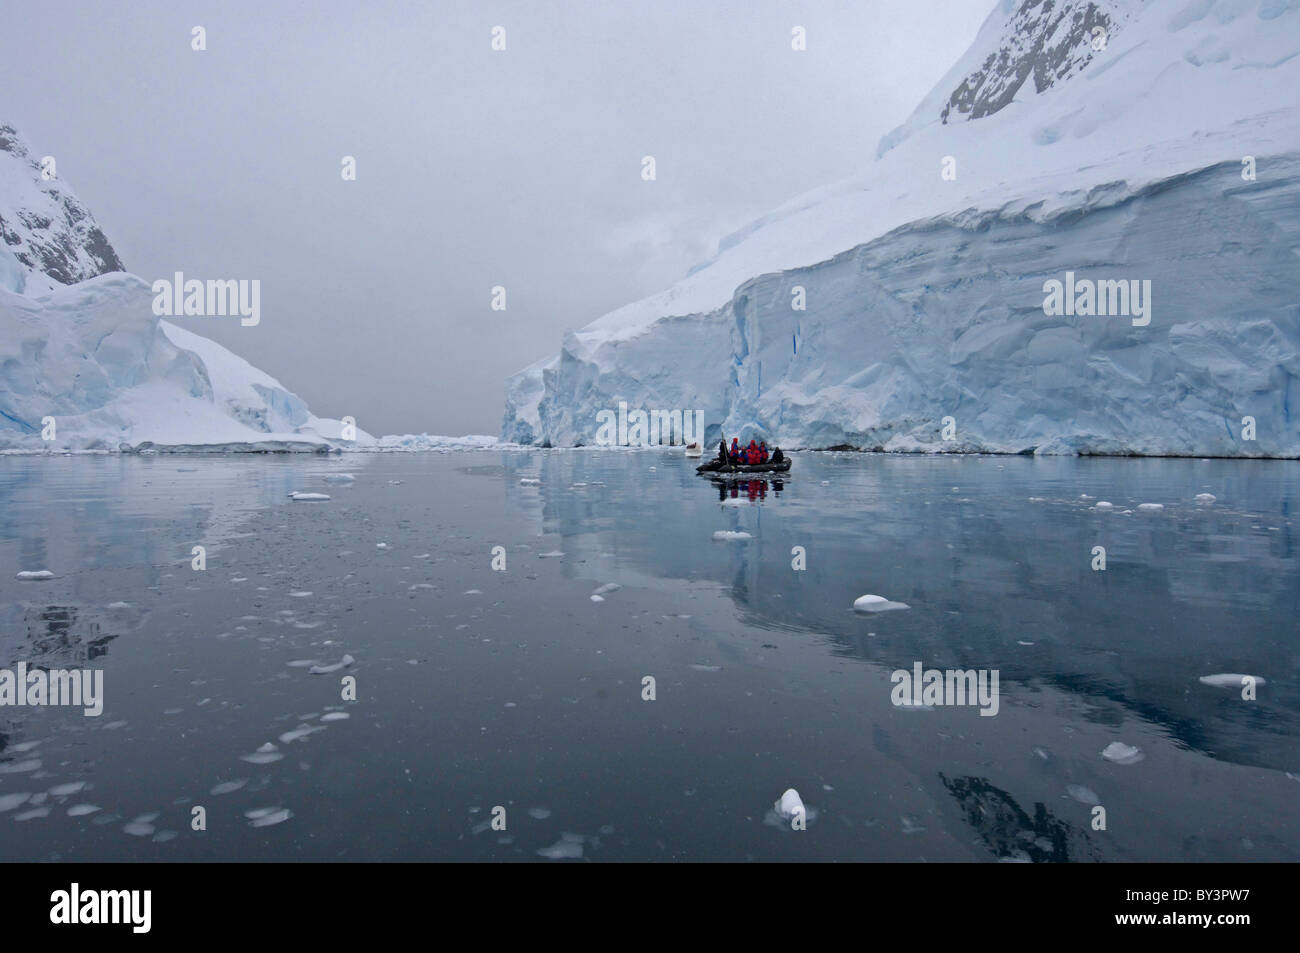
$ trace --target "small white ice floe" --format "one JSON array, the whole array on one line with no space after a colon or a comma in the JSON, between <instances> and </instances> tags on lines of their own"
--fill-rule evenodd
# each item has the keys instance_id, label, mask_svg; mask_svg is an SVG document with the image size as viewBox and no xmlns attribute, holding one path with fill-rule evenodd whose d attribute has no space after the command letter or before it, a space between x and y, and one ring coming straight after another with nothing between
<instances>
[{"instance_id":1,"label":"small white ice floe","mask_svg":"<svg viewBox=\"0 0 1300 953\"><path fill-rule=\"evenodd\" d=\"M1068 795L1073 799L1081 803L1088 805L1096 805L1100 804L1100 797L1091 789L1083 785L1069 784L1066 789Z\"/></svg>"},{"instance_id":2,"label":"small white ice floe","mask_svg":"<svg viewBox=\"0 0 1300 953\"><path fill-rule=\"evenodd\" d=\"M330 722L350 719L350 714L346 712L335 711L326 713L321 716L320 721L325 722Z\"/></svg>"},{"instance_id":3,"label":"small white ice floe","mask_svg":"<svg viewBox=\"0 0 1300 953\"><path fill-rule=\"evenodd\" d=\"M1107 501L1099 501L1094 504L1093 508L1099 510L1109 510L1113 509L1113 504Z\"/></svg>"},{"instance_id":4,"label":"small white ice floe","mask_svg":"<svg viewBox=\"0 0 1300 953\"><path fill-rule=\"evenodd\" d=\"M356 661L350 654L345 654L339 662L331 665L314 665L309 670L309 674L329 674L351 665Z\"/></svg>"},{"instance_id":5,"label":"small white ice floe","mask_svg":"<svg viewBox=\"0 0 1300 953\"><path fill-rule=\"evenodd\" d=\"M1036 645L1034 641L1017 640L1017 644L1023 646L1031 646Z\"/></svg>"},{"instance_id":6,"label":"small white ice floe","mask_svg":"<svg viewBox=\"0 0 1300 953\"><path fill-rule=\"evenodd\" d=\"M210 791L211 795L218 796L232 793L242 788L248 783L248 779L241 779L233 781L217 783Z\"/></svg>"},{"instance_id":7,"label":"small white ice floe","mask_svg":"<svg viewBox=\"0 0 1300 953\"><path fill-rule=\"evenodd\" d=\"M381 542L376 544L376 548L382 550L386 550L390 548L386 542Z\"/></svg>"},{"instance_id":8,"label":"small white ice floe","mask_svg":"<svg viewBox=\"0 0 1300 953\"><path fill-rule=\"evenodd\" d=\"M537 478L524 477L519 480L520 485L529 486L536 486L541 484L541 480Z\"/></svg>"},{"instance_id":9,"label":"small white ice floe","mask_svg":"<svg viewBox=\"0 0 1300 953\"><path fill-rule=\"evenodd\" d=\"M752 538L751 534L743 531L715 531L712 535L713 541L736 541L747 540Z\"/></svg>"},{"instance_id":10,"label":"small white ice floe","mask_svg":"<svg viewBox=\"0 0 1300 953\"><path fill-rule=\"evenodd\" d=\"M54 578L54 572L47 570L37 570L33 571L21 571L16 574L16 579L23 581L40 581L49 580Z\"/></svg>"},{"instance_id":11,"label":"small white ice floe","mask_svg":"<svg viewBox=\"0 0 1300 953\"><path fill-rule=\"evenodd\" d=\"M31 797L30 793L14 793L10 794L0 795L0 814L14 809L25 803Z\"/></svg>"},{"instance_id":12,"label":"small white ice floe","mask_svg":"<svg viewBox=\"0 0 1300 953\"><path fill-rule=\"evenodd\" d=\"M83 816L95 813L102 809L98 806L87 803L81 803L69 807L66 814L71 817Z\"/></svg>"},{"instance_id":13,"label":"small white ice floe","mask_svg":"<svg viewBox=\"0 0 1300 953\"><path fill-rule=\"evenodd\" d=\"M704 672L718 672L722 670L720 665L692 664L689 666L694 670Z\"/></svg>"},{"instance_id":14,"label":"small white ice floe","mask_svg":"<svg viewBox=\"0 0 1300 953\"><path fill-rule=\"evenodd\" d=\"M326 501L330 500L330 496L326 494L294 491L287 495L291 500L307 502L316 501Z\"/></svg>"},{"instance_id":15,"label":"small white ice floe","mask_svg":"<svg viewBox=\"0 0 1300 953\"><path fill-rule=\"evenodd\" d=\"M550 809L543 807L534 807L527 810L528 815L538 820L544 820L550 817L552 813Z\"/></svg>"},{"instance_id":16,"label":"small white ice floe","mask_svg":"<svg viewBox=\"0 0 1300 953\"><path fill-rule=\"evenodd\" d=\"M1130 765L1142 760L1144 755L1139 748L1116 741L1109 744L1101 753L1102 757L1111 762L1122 765Z\"/></svg>"},{"instance_id":17,"label":"small white ice floe","mask_svg":"<svg viewBox=\"0 0 1300 953\"><path fill-rule=\"evenodd\" d=\"M315 726L301 725L296 729L279 735L278 740L283 744L290 744L310 736L312 734L325 729L320 726Z\"/></svg>"},{"instance_id":18,"label":"small white ice floe","mask_svg":"<svg viewBox=\"0 0 1300 953\"><path fill-rule=\"evenodd\" d=\"M329 474L323 477L324 482L335 484L350 484L355 482L355 476L351 474Z\"/></svg>"},{"instance_id":19,"label":"small white ice floe","mask_svg":"<svg viewBox=\"0 0 1300 953\"><path fill-rule=\"evenodd\" d=\"M538 850L537 854L545 858L554 860L563 859L580 859L583 855L583 844L586 838L580 834L563 833L560 840L556 844Z\"/></svg>"},{"instance_id":20,"label":"small white ice floe","mask_svg":"<svg viewBox=\"0 0 1300 953\"><path fill-rule=\"evenodd\" d=\"M157 819L158 813L150 813L139 816L123 827L123 831L134 836L151 836L157 831L152 822Z\"/></svg>"},{"instance_id":21,"label":"small white ice floe","mask_svg":"<svg viewBox=\"0 0 1300 953\"><path fill-rule=\"evenodd\" d=\"M1267 680L1258 676L1235 673L1219 673L1206 676L1198 677L1201 683L1218 688L1236 688L1245 687L1247 679L1252 679L1255 685L1265 685Z\"/></svg>"},{"instance_id":22,"label":"small white ice floe","mask_svg":"<svg viewBox=\"0 0 1300 953\"><path fill-rule=\"evenodd\" d=\"M123 610L131 607L129 603L120 601L119 601L108 604L106 608L110 610Z\"/></svg>"},{"instance_id":23,"label":"small white ice floe","mask_svg":"<svg viewBox=\"0 0 1300 953\"><path fill-rule=\"evenodd\" d=\"M799 794L796 789L788 788L774 804L774 809L781 818L788 820L800 815L806 815L806 809Z\"/></svg>"},{"instance_id":24,"label":"small white ice floe","mask_svg":"<svg viewBox=\"0 0 1300 953\"><path fill-rule=\"evenodd\" d=\"M53 796L58 797L68 796L76 793L80 791L86 786L86 782L70 782L50 788L48 793Z\"/></svg>"},{"instance_id":25,"label":"small white ice floe","mask_svg":"<svg viewBox=\"0 0 1300 953\"><path fill-rule=\"evenodd\" d=\"M1195 496L1195 501L1200 504L1210 504L1215 502L1217 498L1213 494L1207 493L1200 493Z\"/></svg>"},{"instance_id":26,"label":"small white ice floe","mask_svg":"<svg viewBox=\"0 0 1300 953\"><path fill-rule=\"evenodd\" d=\"M282 759L284 755L278 751L277 746L269 742L261 746L252 754L241 756L241 760L255 764L268 764Z\"/></svg>"},{"instance_id":27,"label":"small white ice floe","mask_svg":"<svg viewBox=\"0 0 1300 953\"><path fill-rule=\"evenodd\" d=\"M603 596L615 592L622 588L620 584L614 583L606 583L593 591L593 597L598 596Z\"/></svg>"},{"instance_id":28,"label":"small white ice floe","mask_svg":"<svg viewBox=\"0 0 1300 953\"><path fill-rule=\"evenodd\" d=\"M1164 509L1164 504L1154 503L1142 503L1137 506L1137 510L1144 512L1158 512Z\"/></svg>"},{"instance_id":29,"label":"small white ice floe","mask_svg":"<svg viewBox=\"0 0 1300 953\"><path fill-rule=\"evenodd\" d=\"M564 552L557 550L555 550L550 552L538 554L538 558L556 558L565 556Z\"/></svg>"},{"instance_id":30,"label":"small white ice floe","mask_svg":"<svg viewBox=\"0 0 1300 953\"><path fill-rule=\"evenodd\" d=\"M250 826L259 828L278 824L290 819L293 815L289 809L278 807L265 807L250 810L245 812L245 816L250 820Z\"/></svg>"},{"instance_id":31,"label":"small white ice floe","mask_svg":"<svg viewBox=\"0 0 1300 953\"><path fill-rule=\"evenodd\" d=\"M879 595L867 594L856 599L853 606L855 611L864 612L876 612L911 608L908 604L889 600Z\"/></svg>"},{"instance_id":32,"label":"small white ice floe","mask_svg":"<svg viewBox=\"0 0 1300 953\"><path fill-rule=\"evenodd\" d=\"M463 595L473 595L482 594L482 590L474 589L464 591Z\"/></svg>"},{"instance_id":33,"label":"small white ice floe","mask_svg":"<svg viewBox=\"0 0 1300 953\"><path fill-rule=\"evenodd\" d=\"M287 594L294 598L306 598L313 595L313 591L292 591Z\"/></svg>"}]
</instances>

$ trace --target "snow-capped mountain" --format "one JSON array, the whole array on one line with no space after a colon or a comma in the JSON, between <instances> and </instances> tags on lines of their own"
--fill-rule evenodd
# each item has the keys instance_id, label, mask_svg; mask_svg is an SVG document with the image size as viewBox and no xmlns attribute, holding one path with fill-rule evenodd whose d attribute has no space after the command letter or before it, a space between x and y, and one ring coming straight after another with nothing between
<instances>
[{"instance_id":1,"label":"snow-capped mountain","mask_svg":"<svg viewBox=\"0 0 1300 953\"><path fill-rule=\"evenodd\" d=\"M1002 0L971 46L904 124L882 139L875 162L859 176L799 197L720 242L716 256L662 294L628 305L565 337L558 355L538 362L508 380L503 439L559 445L591 443L608 408L700 409L729 436L760 436L789 448L842 445L900 450L1300 456L1300 99L1300 2L1296 0Z\"/></svg>"},{"instance_id":2,"label":"snow-capped mountain","mask_svg":"<svg viewBox=\"0 0 1300 953\"><path fill-rule=\"evenodd\" d=\"M367 446L374 439L358 429L355 440L342 441L342 422L313 417L303 401L272 378L214 342L158 318L153 311L154 294L146 281L127 272L93 217L63 182L42 177L42 167L11 126L0 125L0 358L0 450L118 450L123 449L328 450L335 446Z\"/></svg>"}]
</instances>

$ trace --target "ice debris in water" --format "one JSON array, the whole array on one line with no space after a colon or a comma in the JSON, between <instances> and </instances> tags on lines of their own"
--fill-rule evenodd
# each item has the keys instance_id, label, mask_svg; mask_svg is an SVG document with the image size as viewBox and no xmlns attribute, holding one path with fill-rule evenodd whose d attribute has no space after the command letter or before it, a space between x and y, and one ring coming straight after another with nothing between
<instances>
[{"instance_id":1,"label":"ice debris in water","mask_svg":"<svg viewBox=\"0 0 1300 953\"><path fill-rule=\"evenodd\" d=\"M20 822L34 819L47 817L51 812L51 808L47 806L45 807L40 807L29 810L14 816L14 820Z\"/></svg>"},{"instance_id":2,"label":"ice debris in water","mask_svg":"<svg viewBox=\"0 0 1300 953\"><path fill-rule=\"evenodd\" d=\"M752 539L751 534L743 531L715 531L712 535L713 541L734 541Z\"/></svg>"},{"instance_id":3,"label":"ice debris in water","mask_svg":"<svg viewBox=\"0 0 1300 953\"><path fill-rule=\"evenodd\" d=\"M323 477L323 480L328 483L341 484L349 484L355 482L355 476L351 474L342 473L340 474L329 474Z\"/></svg>"},{"instance_id":4,"label":"ice debris in water","mask_svg":"<svg viewBox=\"0 0 1300 953\"><path fill-rule=\"evenodd\" d=\"M47 570L37 570L33 571L21 571L16 574L17 580L30 581L36 581L49 580L54 578L54 572Z\"/></svg>"},{"instance_id":5,"label":"ice debris in water","mask_svg":"<svg viewBox=\"0 0 1300 953\"><path fill-rule=\"evenodd\" d=\"M807 816L807 811L796 789L788 788L774 804L774 809L778 816L786 821L798 816Z\"/></svg>"},{"instance_id":6,"label":"ice debris in water","mask_svg":"<svg viewBox=\"0 0 1300 953\"><path fill-rule=\"evenodd\" d=\"M248 779L240 779L233 781L219 783L210 790L210 794L218 796L232 793L242 788L248 783Z\"/></svg>"},{"instance_id":7,"label":"ice debris in water","mask_svg":"<svg viewBox=\"0 0 1300 953\"><path fill-rule=\"evenodd\" d=\"M81 803L69 807L67 812L68 816L72 817L88 815L100 811L101 807L88 803Z\"/></svg>"},{"instance_id":8,"label":"ice debris in water","mask_svg":"<svg viewBox=\"0 0 1300 953\"><path fill-rule=\"evenodd\" d=\"M538 820L544 820L550 817L552 812L549 808L542 807L529 808L527 812L530 816Z\"/></svg>"},{"instance_id":9,"label":"ice debris in water","mask_svg":"<svg viewBox=\"0 0 1300 953\"><path fill-rule=\"evenodd\" d=\"M1113 509L1113 504L1107 501L1098 501L1093 508L1099 510L1108 510Z\"/></svg>"},{"instance_id":10,"label":"ice debris in water","mask_svg":"<svg viewBox=\"0 0 1300 953\"><path fill-rule=\"evenodd\" d=\"M862 596L855 600L853 607L855 611L866 612L875 612L911 608L905 603L891 601L879 595L869 594Z\"/></svg>"},{"instance_id":11,"label":"ice debris in water","mask_svg":"<svg viewBox=\"0 0 1300 953\"><path fill-rule=\"evenodd\" d=\"M350 717L349 713L336 711L327 713L321 716L320 721L325 722L329 722L349 719Z\"/></svg>"},{"instance_id":12,"label":"ice debris in water","mask_svg":"<svg viewBox=\"0 0 1300 953\"><path fill-rule=\"evenodd\" d=\"M291 500L308 502L315 501L327 501L331 498L329 495L318 493L294 491L287 495Z\"/></svg>"},{"instance_id":13,"label":"ice debris in water","mask_svg":"<svg viewBox=\"0 0 1300 953\"><path fill-rule=\"evenodd\" d=\"M241 756L241 760L255 764L268 764L282 759L284 756L273 743L268 742L257 749L253 754Z\"/></svg>"},{"instance_id":14,"label":"ice debris in water","mask_svg":"<svg viewBox=\"0 0 1300 953\"><path fill-rule=\"evenodd\" d=\"M156 830L152 823L158 816L157 812L139 816L123 827L123 831L134 836L150 836L154 834Z\"/></svg>"},{"instance_id":15,"label":"ice debris in water","mask_svg":"<svg viewBox=\"0 0 1300 953\"><path fill-rule=\"evenodd\" d=\"M1137 506L1138 511L1153 512L1163 510L1163 504L1155 503L1142 503Z\"/></svg>"},{"instance_id":16,"label":"ice debris in water","mask_svg":"<svg viewBox=\"0 0 1300 953\"><path fill-rule=\"evenodd\" d=\"M78 792L86 786L84 782L70 782L50 788L48 793L54 796L59 797L67 796Z\"/></svg>"},{"instance_id":17,"label":"ice debris in water","mask_svg":"<svg viewBox=\"0 0 1300 953\"><path fill-rule=\"evenodd\" d=\"M1206 493L1200 493L1195 496L1195 500L1197 503L1206 504L1214 503L1217 499L1214 494Z\"/></svg>"},{"instance_id":18,"label":"ice debris in water","mask_svg":"<svg viewBox=\"0 0 1300 953\"><path fill-rule=\"evenodd\" d=\"M24 773L34 771L40 768L43 763L38 759L29 759L22 761L0 764L0 773L5 774Z\"/></svg>"},{"instance_id":19,"label":"ice debris in water","mask_svg":"<svg viewBox=\"0 0 1300 953\"><path fill-rule=\"evenodd\" d=\"M1245 687L1247 678L1253 680L1256 685L1265 685L1267 680L1258 676L1235 673L1219 673L1201 677L1197 679L1202 683L1216 688L1236 688Z\"/></svg>"},{"instance_id":20,"label":"ice debris in water","mask_svg":"<svg viewBox=\"0 0 1300 953\"><path fill-rule=\"evenodd\" d=\"M620 585L616 583L608 583L599 587L593 592L593 596L603 596L621 589Z\"/></svg>"},{"instance_id":21,"label":"ice debris in water","mask_svg":"<svg viewBox=\"0 0 1300 953\"><path fill-rule=\"evenodd\" d=\"M541 485L541 480L537 478L524 477L519 480L520 485L529 486Z\"/></svg>"},{"instance_id":22,"label":"ice debris in water","mask_svg":"<svg viewBox=\"0 0 1300 953\"><path fill-rule=\"evenodd\" d=\"M583 855L583 844L586 838L581 834L563 833L560 840L556 844L538 850L537 853L541 856L548 859L580 859Z\"/></svg>"},{"instance_id":23,"label":"ice debris in water","mask_svg":"<svg viewBox=\"0 0 1300 953\"><path fill-rule=\"evenodd\" d=\"M337 671L354 663L355 659L349 654L345 654L339 662L331 665L314 665L309 670L309 674L328 674Z\"/></svg>"},{"instance_id":24,"label":"ice debris in water","mask_svg":"<svg viewBox=\"0 0 1300 953\"><path fill-rule=\"evenodd\" d=\"M561 551L555 550L550 552L538 554L538 558L555 558L565 556L565 553Z\"/></svg>"},{"instance_id":25,"label":"ice debris in water","mask_svg":"<svg viewBox=\"0 0 1300 953\"><path fill-rule=\"evenodd\" d=\"M0 813L6 812L14 809L20 806L30 798L30 793L12 793L10 794L0 795Z\"/></svg>"},{"instance_id":26,"label":"ice debris in water","mask_svg":"<svg viewBox=\"0 0 1300 953\"><path fill-rule=\"evenodd\" d=\"M1133 764L1143 759L1144 755L1139 748L1116 741L1109 744L1101 753L1103 758L1117 764L1126 765Z\"/></svg>"},{"instance_id":27,"label":"ice debris in water","mask_svg":"<svg viewBox=\"0 0 1300 953\"><path fill-rule=\"evenodd\" d=\"M275 825L290 819L293 815L289 809L276 806L253 809L245 812L245 816L249 819L252 827L263 827Z\"/></svg>"},{"instance_id":28,"label":"ice debris in water","mask_svg":"<svg viewBox=\"0 0 1300 953\"><path fill-rule=\"evenodd\" d=\"M1078 802L1089 805L1096 805L1100 803L1098 795L1091 789L1083 785L1069 784L1066 789L1069 796Z\"/></svg>"}]
</instances>

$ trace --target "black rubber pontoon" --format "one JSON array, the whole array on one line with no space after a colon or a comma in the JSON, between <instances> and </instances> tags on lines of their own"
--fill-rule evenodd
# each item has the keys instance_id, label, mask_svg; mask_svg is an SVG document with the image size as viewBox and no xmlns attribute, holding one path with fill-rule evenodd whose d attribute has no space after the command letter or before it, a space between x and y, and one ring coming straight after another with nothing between
<instances>
[{"instance_id":1,"label":"black rubber pontoon","mask_svg":"<svg viewBox=\"0 0 1300 953\"><path fill-rule=\"evenodd\" d=\"M696 473L706 473L722 475L733 474L760 473L778 473L790 471L792 461L788 456L779 463L753 464L723 464L716 458L696 468Z\"/></svg>"}]
</instances>

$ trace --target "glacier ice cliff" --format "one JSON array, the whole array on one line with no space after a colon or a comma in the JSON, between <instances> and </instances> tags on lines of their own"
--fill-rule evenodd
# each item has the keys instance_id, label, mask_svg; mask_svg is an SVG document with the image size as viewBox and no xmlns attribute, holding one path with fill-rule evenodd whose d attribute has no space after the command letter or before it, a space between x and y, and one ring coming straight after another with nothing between
<instances>
[{"instance_id":1,"label":"glacier ice cliff","mask_svg":"<svg viewBox=\"0 0 1300 953\"><path fill-rule=\"evenodd\" d=\"M574 446L593 442L600 410L616 407L703 409L711 431L799 448L846 446L888 450L1300 457L1300 104L1300 3L1290 0L1150 0L1146 3L1003 1L991 15L972 46L903 125L883 138L875 164L858 177L802 195L721 242L716 256L662 294L628 305L565 337L558 352L508 380L502 438L526 443ZM1150 281L1151 323L1138 327L1125 315L1047 314L1044 285L1071 272L1082 281Z\"/></svg>"}]
</instances>

